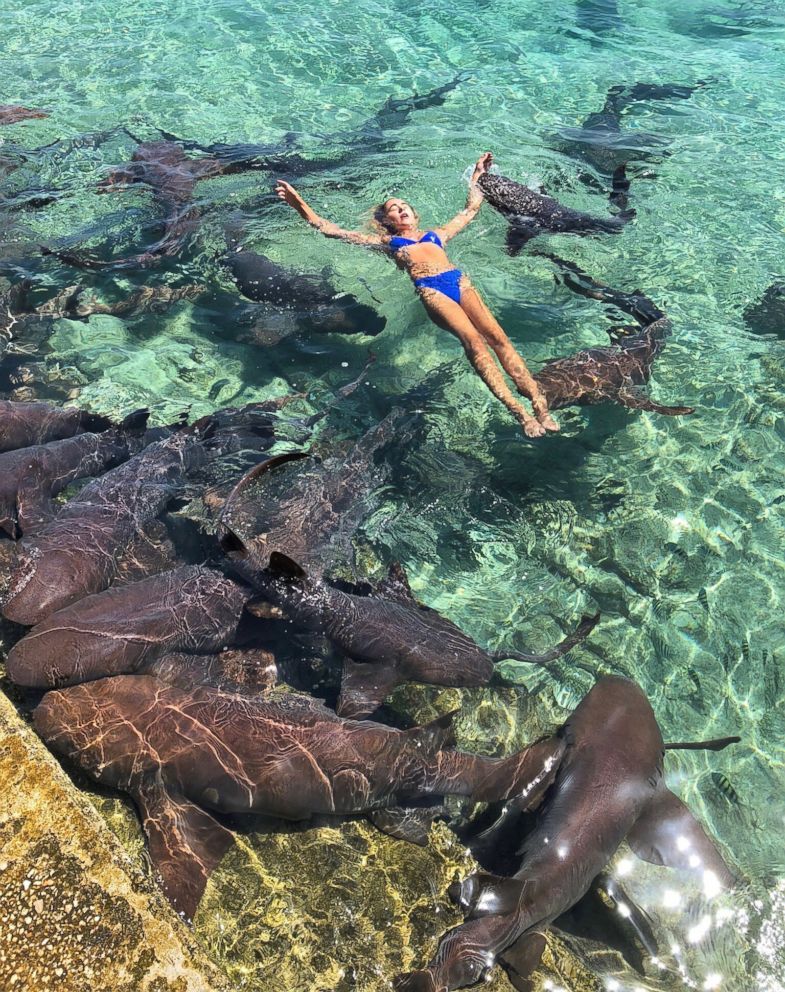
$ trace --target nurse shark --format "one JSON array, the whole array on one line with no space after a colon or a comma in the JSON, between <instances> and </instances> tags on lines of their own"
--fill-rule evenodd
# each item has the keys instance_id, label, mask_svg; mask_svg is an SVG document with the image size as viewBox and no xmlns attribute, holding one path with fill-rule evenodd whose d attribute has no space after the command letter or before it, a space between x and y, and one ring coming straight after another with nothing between
<instances>
[{"instance_id":1,"label":"nurse shark","mask_svg":"<svg viewBox=\"0 0 785 992\"><path fill-rule=\"evenodd\" d=\"M685 805L664 784L665 745L650 704L640 688L632 681L608 676L597 683L555 736L566 745L556 778L536 813L536 827L521 839L520 868L509 877L478 873L455 885L450 893L466 913L466 921L446 934L428 968L398 977L396 992L444 992L477 984L498 962L504 966L516 989L529 989L529 974L537 965L544 945L541 932L582 898L624 840L642 860L673 868L696 871L726 889L734 884L734 876L712 842ZM731 738L706 745L716 749L739 738Z\"/></svg>"},{"instance_id":2,"label":"nurse shark","mask_svg":"<svg viewBox=\"0 0 785 992\"><path fill-rule=\"evenodd\" d=\"M149 675L121 675L47 693L33 714L35 727L47 744L97 781L131 794L139 809L155 867L174 908L192 919L210 874L233 841L233 834L216 818L223 814L255 813L288 820L304 820L316 815L366 815L387 833L425 844L430 821L441 812L433 803L444 795L470 796L477 801L513 800L524 809L537 800L554 776L565 743L557 739L538 743L506 758L490 758L455 750L449 715L429 725L404 731L368 722L342 719L317 700L303 696L251 697L196 684L184 690Z\"/></svg>"}]
</instances>

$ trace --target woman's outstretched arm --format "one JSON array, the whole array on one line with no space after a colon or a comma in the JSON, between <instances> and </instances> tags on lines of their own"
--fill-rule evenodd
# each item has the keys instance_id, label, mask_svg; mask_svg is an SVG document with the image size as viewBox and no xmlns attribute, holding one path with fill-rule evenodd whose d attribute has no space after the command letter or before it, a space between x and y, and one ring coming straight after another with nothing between
<instances>
[{"instance_id":1,"label":"woman's outstretched arm","mask_svg":"<svg viewBox=\"0 0 785 992\"><path fill-rule=\"evenodd\" d=\"M295 189L288 183L282 180L278 180L275 187L275 191L279 198L291 206L313 227L327 237L340 239L354 244L379 247L386 243L381 236L346 230L320 216L309 206Z\"/></svg>"},{"instance_id":2,"label":"woman's outstretched arm","mask_svg":"<svg viewBox=\"0 0 785 992\"><path fill-rule=\"evenodd\" d=\"M480 208L484 198L482 192L477 184L478 177L488 171L493 162L492 153L486 152L478 160L474 168L470 183L466 206L451 220L443 226L436 228L436 232L444 243L457 234L473 220Z\"/></svg>"}]
</instances>

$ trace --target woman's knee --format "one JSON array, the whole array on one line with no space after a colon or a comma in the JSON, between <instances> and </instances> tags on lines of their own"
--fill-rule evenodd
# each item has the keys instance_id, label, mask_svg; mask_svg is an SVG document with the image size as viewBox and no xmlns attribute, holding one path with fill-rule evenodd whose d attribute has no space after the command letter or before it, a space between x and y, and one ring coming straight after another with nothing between
<instances>
[{"instance_id":1,"label":"woman's knee","mask_svg":"<svg viewBox=\"0 0 785 992\"><path fill-rule=\"evenodd\" d=\"M473 337L462 337L461 340L466 356L473 364L485 358L489 358L488 350L481 338L472 336Z\"/></svg>"},{"instance_id":2,"label":"woman's knee","mask_svg":"<svg viewBox=\"0 0 785 992\"><path fill-rule=\"evenodd\" d=\"M483 326L482 332L485 339L495 350L514 350L511 341L503 330L498 324L489 322Z\"/></svg>"}]
</instances>

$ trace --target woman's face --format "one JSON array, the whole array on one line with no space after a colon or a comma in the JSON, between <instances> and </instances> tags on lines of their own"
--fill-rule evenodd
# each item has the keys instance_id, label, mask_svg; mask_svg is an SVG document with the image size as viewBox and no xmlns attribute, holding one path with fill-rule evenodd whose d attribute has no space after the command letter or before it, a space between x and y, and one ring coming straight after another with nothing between
<instances>
[{"instance_id":1,"label":"woman's face","mask_svg":"<svg viewBox=\"0 0 785 992\"><path fill-rule=\"evenodd\" d=\"M415 226L417 222L414 210L412 209L410 205L401 199L396 198L392 198L384 203L384 213L385 225L396 231L407 229Z\"/></svg>"}]
</instances>

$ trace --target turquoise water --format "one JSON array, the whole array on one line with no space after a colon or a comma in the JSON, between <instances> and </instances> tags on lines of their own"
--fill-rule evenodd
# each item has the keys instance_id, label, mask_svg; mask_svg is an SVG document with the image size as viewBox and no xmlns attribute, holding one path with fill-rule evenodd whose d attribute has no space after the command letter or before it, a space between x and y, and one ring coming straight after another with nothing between
<instances>
[{"instance_id":1,"label":"turquoise water","mask_svg":"<svg viewBox=\"0 0 785 992\"><path fill-rule=\"evenodd\" d=\"M741 313L782 272L785 213L785 17L775 2L618 2L618 20L595 31L573 2L357 3L165 2L10 2L4 4L1 102L48 108L51 117L2 129L3 143L32 148L125 124L137 134L154 138L153 125L201 143L247 141L280 145L293 131L304 155L327 157L390 97L425 91L467 73L443 105L416 112L388 136L384 149L295 183L316 209L346 226L361 226L371 205L394 193L410 199L430 227L463 206L465 169L488 148L505 174L545 186L572 205L603 215L607 202L577 179L584 166L560 151L556 133L600 109L610 85L712 81L689 99L640 103L624 120L624 127L665 137L671 154L631 182L637 220L618 238L551 238L547 245L614 288L643 288L672 318L675 331L655 369L651 392L660 402L695 405L693 417L673 419L607 407L559 412L562 436L530 445L469 369L453 339L429 324L405 279L380 257L321 239L269 195L274 177L266 173L220 177L196 188L204 219L199 241L188 257L144 278L208 283L215 296L128 321L96 316L86 325L61 321L53 341L57 356L81 375L80 402L110 413L149 403L161 419L189 404L196 415L215 407L207 392L222 379L221 405L304 388L320 393L352 378L372 345L378 359L353 408L358 426L370 426L402 393L417 389L423 425L415 443L390 455L395 468L363 534L377 559L401 558L420 597L492 647L546 647L584 611L602 610L601 625L573 657L590 666L634 676L649 694L667 739L741 734L742 744L721 753L668 755L668 780L719 839L749 884L730 904L749 920L742 936L715 910L708 935L690 942L698 911L663 910L661 889L647 887L648 908L689 952L685 987L781 990L785 919L783 663L785 659L784 342L749 332ZM109 240L120 253L149 239L154 209L142 190L99 198L90 191L110 166L128 159L134 143L121 133L98 145L56 146L10 176L19 189L34 182L62 190L59 203L3 222L1 256L59 286L80 280L101 295L141 282L133 272L95 277L31 258L38 242L96 247ZM385 314L388 328L378 338L292 337L267 350L236 342L228 282L217 264L226 217L246 223L248 245L304 272L329 268L334 284ZM504 221L488 208L451 246L451 259L468 271L531 366L604 340L603 308L556 285L546 259L503 254ZM463 694L462 741L491 751L531 736L505 697L468 689ZM590 686L590 676L565 664L551 675L513 665L516 678L540 689L543 711L559 719ZM733 800L717 786L717 772L732 782Z\"/></svg>"}]
</instances>

